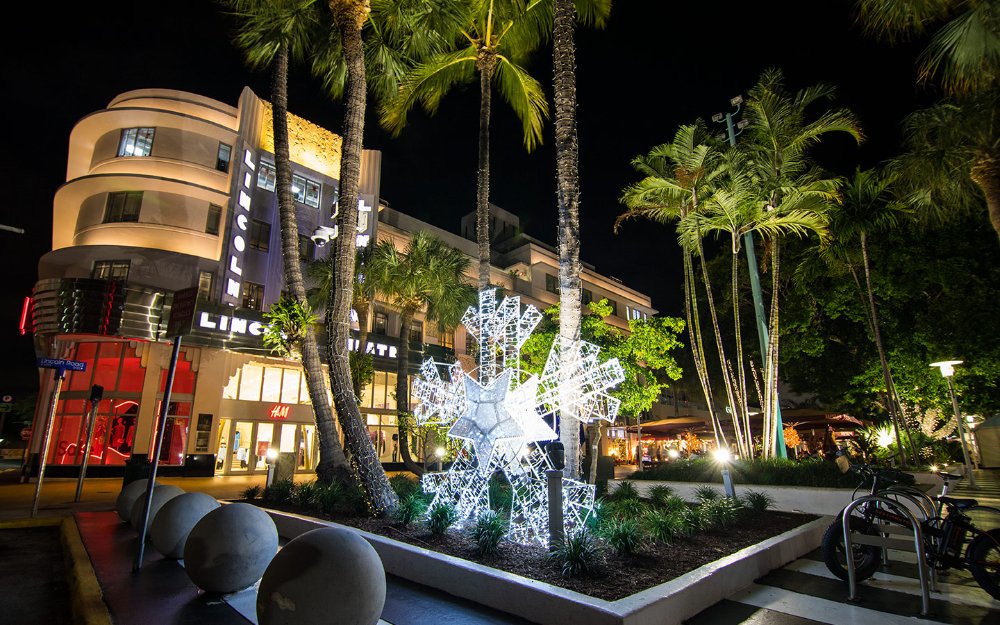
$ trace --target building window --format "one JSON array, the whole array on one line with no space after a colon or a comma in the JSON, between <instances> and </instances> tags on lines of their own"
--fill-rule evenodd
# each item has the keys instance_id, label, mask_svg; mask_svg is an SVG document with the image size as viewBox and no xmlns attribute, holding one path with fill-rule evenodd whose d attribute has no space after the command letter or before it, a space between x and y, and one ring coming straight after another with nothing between
<instances>
[{"instance_id":1,"label":"building window","mask_svg":"<svg viewBox=\"0 0 1000 625\"><path fill-rule=\"evenodd\" d=\"M268 191L275 191L276 179L276 171L274 165L261 160L259 166L257 184L258 188Z\"/></svg>"},{"instance_id":2,"label":"building window","mask_svg":"<svg viewBox=\"0 0 1000 625\"><path fill-rule=\"evenodd\" d=\"M320 191L321 187L319 183L310 179L297 175L292 175L292 194L295 201L306 204L314 208L318 208L320 203Z\"/></svg>"},{"instance_id":3,"label":"building window","mask_svg":"<svg viewBox=\"0 0 1000 625\"><path fill-rule=\"evenodd\" d=\"M582 289L582 305L586 305L593 301L593 292L587 289Z\"/></svg>"},{"instance_id":4,"label":"building window","mask_svg":"<svg viewBox=\"0 0 1000 625\"><path fill-rule=\"evenodd\" d=\"M413 320L411 321L408 338L411 343L423 343L423 321Z\"/></svg>"},{"instance_id":5,"label":"building window","mask_svg":"<svg viewBox=\"0 0 1000 625\"><path fill-rule=\"evenodd\" d=\"M316 245L309 236L299 234L299 248L300 260L304 262L313 260L315 255Z\"/></svg>"},{"instance_id":6,"label":"building window","mask_svg":"<svg viewBox=\"0 0 1000 625\"><path fill-rule=\"evenodd\" d=\"M130 261L126 260L101 260L94 263L92 271L92 278L108 280L119 280L123 281L127 280L130 267Z\"/></svg>"},{"instance_id":7,"label":"building window","mask_svg":"<svg viewBox=\"0 0 1000 625\"><path fill-rule=\"evenodd\" d=\"M207 301L211 301L212 297L212 288L214 280L214 275L212 272L204 271L199 271L198 292L198 299Z\"/></svg>"},{"instance_id":8,"label":"building window","mask_svg":"<svg viewBox=\"0 0 1000 625\"><path fill-rule=\"evenodd\" d=\"M616 316L618 316L618 306L617 301L611 299L607 299L607 301L612 310L611 315Z\"/></svg>"},{"instance_id":9,"label":"building window","mask_svg":"<svg viewBox=\"0 0 1000 625\"><path fill-rule=\"evenodd\" d=\"M219 171L228 173L231 159L232 150L232 146L220 142L218 150L216 169Z\"/></svg>"},{"instance_id":10,"label":"building window","mask_svg":"<svg viewBox=\"0 0 1000 625\"><path fill-rule=\"evenodd\" d=\"M375 312L372 333L383 336L387 335L387 329L388 319L386 314L381 312Z\"/></svg>"},{"instance_id":11,"label":"building window","mask_svg":"<svg viewBox=\"0 0 1000 625\"><path fill-rule=\"evenodd\" d=\"M242 304L244 308L260 311L262 309L264 290L264 285L247 281L243 283Z\"/></svg>"},{"instance_id":12,"label":"building window","mask_svg":"<svg viewBox=\"0 0 1000 625\"><path fill-rule=\"evenodd\" d=\"M118 157L144 157L150 155L155 129L153 128L130 128L122 130L118 152Z\"/></svg>"},{"instance_id":13,"label":"building window","mask_svg":"<svg viewBox=\"0 0 1000 625\"><path fill-rule=\"evenodd\" d=\"M139 215L143 194L142 192L113 192L108 194L108 197L104 223L129 222L138 222Z\"/></svg>"},{"instance_id":14,"label":"building window","mask_svg":"<svg viewBox=\"0 0 1000 625\"><path fill-rule=\"evenodd\" d=\"M269 250L269 242L271 230L271 225L262 221L254 219L251 224L249 239L249 245L250 249L266 252Z\"/></svg>"},{"instance_id":15,"label":"building window","mask_svg":"<svg viewBox=\"0 0 1000 625\"><path fill-rule=\"evenodd\" d=\"M440 346L450 349L454 349L454 331L450 330L446 330L441 333L440 340Z\"/></svg>"},{"instance_id":16,"label":"building window","mask_svg":"<svg viewBox=\"0 0 1000 625\"><path fill-rule=\"evenodd\" d=\"M557 277L547 274L545 275L546 281L546 290L552 293L559 293L559 286Z\"/></svg>"},{"instance_id":17,"label":"building window","mask_svg":"<svg viewBox=\"0 0 1000 625\"><path fill-rule=\"evenodd\" d=\"M211 235L218 235L221 221L222 208L218 205L210 204L207 217L205 232Z\"/></svg>"}]
</instances>

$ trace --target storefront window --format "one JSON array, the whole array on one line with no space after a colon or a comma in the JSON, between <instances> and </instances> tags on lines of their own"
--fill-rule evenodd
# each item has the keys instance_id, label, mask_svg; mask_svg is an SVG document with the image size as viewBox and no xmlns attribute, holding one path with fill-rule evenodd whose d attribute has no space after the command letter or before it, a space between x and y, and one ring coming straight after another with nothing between
<instances>
[{"instance_id":1,"label":"storefront window","mask_svg":"<svg viewBox=\"0 0 1000 625\"><path fill-rule=\"evenodd\" d=\"M240 375L239 396L239 400L260 401L260 394L262 383L263 369L260 365L247 364L242 367Z\"/></svg>"},{"instance_id":2,"label":"storefront window","mask_svg":"<svg viewBox=\"0 0 1000 625\"><path fill-rule=\"evenodd\" d=\"M78 346L74 359L88 363L85 371L79 372L72 372L68 377L63 386L63 391L89 391L91 385L90 381L94 370L94 361L97 349L97 343L83 343Z\"/></svg>"},{"instance_id":3,"label":"storefront window","mask_svg":"<svg viewBox=\"0 0 1000 625\"><path fill-rule=\"evenodd\" d=\"M99 385L106 389L115 389L120 366L122 351L122 343L101 343L98 356L95 362L93 384Z\"/></svg>"},{"instance_id":4,"label":"storefront window","mask_svg":"<svg viewBox=\"0 0 1000 625\"><path fill-rule=\"evenodd\" d=\"M171 393L193 395L196 376L189 361L185 358L185 354L182 349L176 365L175 374ZM161 377L159 389L161 393L165 390L168 369L161 370Z\"/></svg>"},{"instance_id":5,"label":"storefront window","mask_svg":"<svg viewBox=\"0 0 1000 625\"><path fill-rule=\"evenodd\" d=\"M268 402L279 402L281 397L282 371L280 368L266 367L263 370L263 380L261 397L261 401Z\"/></svg>"},{"instance_id":6,"label":"storefront window","mask_svg":"<svg viewBox=\"0 0 1000 625\"><path fill-rule=\"evenodd\" d=\"M169 407L160 459L160 465L183 465L190 424L191 402L175 402L171 401ZM158 424L162 406L162 401L157 401L156 418L154 422L154 427Z\"/></svg>"},{"instance_id":7,"label":"storefront window","mask_svg":"<svg viewBox=\"0 0 1000 625\"><path fill-rule=\"evenodd\" d=\"M299 391L302 377L300 371L292 369L280 369L282 376L280 402L287 404L298 404Z\"/></svg>"}]
</instances>

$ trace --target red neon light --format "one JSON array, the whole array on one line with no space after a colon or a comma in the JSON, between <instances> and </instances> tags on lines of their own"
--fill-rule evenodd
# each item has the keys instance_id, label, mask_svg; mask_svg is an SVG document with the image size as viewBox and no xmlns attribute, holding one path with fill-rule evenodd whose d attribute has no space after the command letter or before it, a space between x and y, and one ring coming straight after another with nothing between
<instances>
[{"instance_id":1,"label":"red neon light","mask_svg":"<svg viewBox=\"0 0 1000 625\"><path fill-rule=\"evenodd\" d=\"M270 410L268 416L272 419L287 419L290 411L290 405L275 404Z\"/></svg>"},{"instance_id":2,"label":"red neon light","mask_svg":"<svg viewBox=\"0 0 1000 625\"><path fill-rule=\"evenodd\" d=\"M26 296L23 303L19 326L20 334L25 336L27 333L27 324L28 314L30 307L32 299L30 296Z\"/></svg>"}]
</instances>

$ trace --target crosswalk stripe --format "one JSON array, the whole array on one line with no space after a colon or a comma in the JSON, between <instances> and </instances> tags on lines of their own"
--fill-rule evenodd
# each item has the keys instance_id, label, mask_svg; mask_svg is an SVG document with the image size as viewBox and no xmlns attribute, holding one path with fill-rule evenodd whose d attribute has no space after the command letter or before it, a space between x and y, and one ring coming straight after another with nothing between
<instances>
[{"instance_id":1,"label":"crosswalk stripe","mask_svg":"<svg viewBox=\"0 0 1000 625\"><path fill-rule=\"evenodd\" d=\"M731 599L739 602L833 625L941 625L937 622L913 617L890 614L854 605L846 602L837 602L810 596L774 587L753 584L746 589L735 594Z\"/></svg>"}]
</instances>

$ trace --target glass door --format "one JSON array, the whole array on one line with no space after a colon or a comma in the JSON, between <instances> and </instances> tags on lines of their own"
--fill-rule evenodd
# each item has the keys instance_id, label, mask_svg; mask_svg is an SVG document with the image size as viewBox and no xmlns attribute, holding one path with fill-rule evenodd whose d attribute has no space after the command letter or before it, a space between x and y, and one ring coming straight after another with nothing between
<instances>
[{"instance_id":1,"label":"glass door","mask_svg":"<svg viewBox=\"0 0 1000 625\"><path fill-rule=\"evenodd\" d=\"M254 424L250 422L234 421L232 429L232 441L229 447L228 464L229 473L247 473L251 468L253 461L252 455L253 435Z\"/></svg>"},{"instance_id":2,"label":"glass door","mask_svg":"<svg viewBox=\"0 0 1000 625\"><path fill-rule=\"evenodd\" d=\"M274 433L275 425L271 423L256 423L256 433L253 447L254 455L253 467L250 473L262 472L266 472L267 468L267 452L271 448L274 437Z\"/></svg>"},{"instance_id":3,"label":"glass door","mask_svg":"<svg viewBox=\"0 0 1000 625\"><path fill-rule=\"evenodd\" d=\"M219 433L217 443L217 453L215 465L215 475L225 474L226 462L229 458L228 450L231 448L230 433L231 420L227 419L220 419Z\"/></svg>"}]
</instances>

